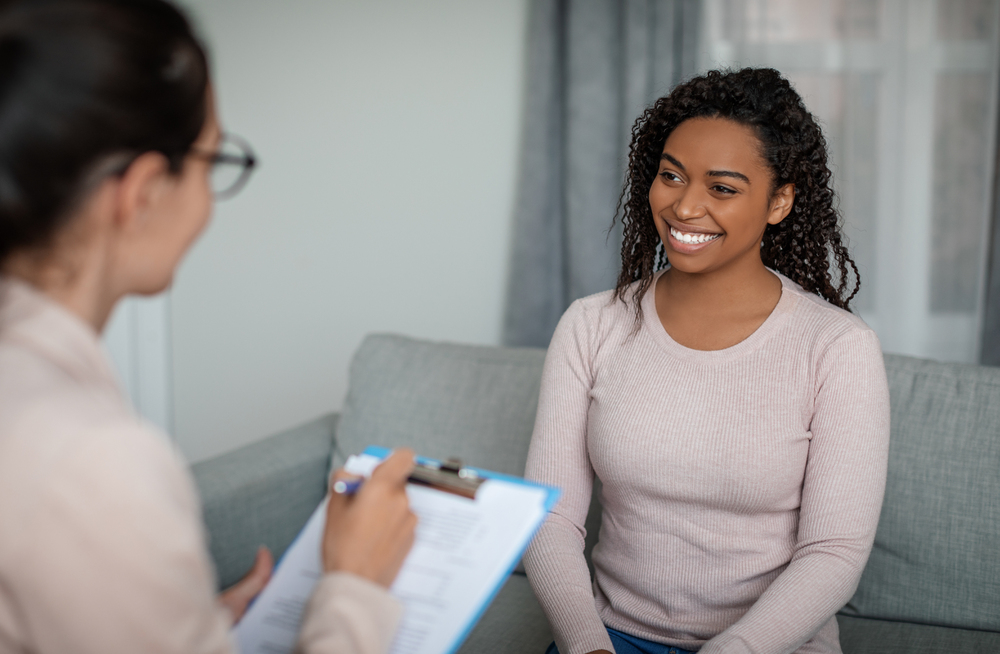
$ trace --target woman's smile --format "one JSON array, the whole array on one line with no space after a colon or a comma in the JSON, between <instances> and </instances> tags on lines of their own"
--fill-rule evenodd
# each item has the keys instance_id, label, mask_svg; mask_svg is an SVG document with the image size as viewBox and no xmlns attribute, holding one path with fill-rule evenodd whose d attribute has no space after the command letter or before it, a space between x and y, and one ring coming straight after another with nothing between
<instances>
[{"instance_id":1,"label":"woman's smile","mask_svg":"<svg viewBox=\"0 0 1000 654\"><path fill-rule=\"evenodd\" d=\"M670 247L679 252L690 254L699 251L720 238L722 234L716 233L685 231L670 225L669 228Z\"/></svg>"}]
</instances>

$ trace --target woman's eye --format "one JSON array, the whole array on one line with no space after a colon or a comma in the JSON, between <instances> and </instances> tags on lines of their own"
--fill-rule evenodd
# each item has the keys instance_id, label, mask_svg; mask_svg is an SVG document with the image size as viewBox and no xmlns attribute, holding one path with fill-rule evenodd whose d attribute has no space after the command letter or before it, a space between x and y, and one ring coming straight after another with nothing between
<instances>
[{"instance_id":1,"label":"woman's eye","mask_svg":"<svg viewBox=\"0 0 1000 654\"><path fill-rule=\"evenodd\" d=\"M734 194L737 192L733 189L725 186L719 185L715 185L711 189L722 194Z\"/></svg>"},{"instance_id":2,"label":"woman's eye","mask_svg":"<svg viewBox=\"0 0 1000 654\"><path fill-rule=\"evenodd\" d=\"M676 182L682 181L680 177L673 173L669 171L662 171L658 174L667 181Z\"/></svg>"}]
</instances>

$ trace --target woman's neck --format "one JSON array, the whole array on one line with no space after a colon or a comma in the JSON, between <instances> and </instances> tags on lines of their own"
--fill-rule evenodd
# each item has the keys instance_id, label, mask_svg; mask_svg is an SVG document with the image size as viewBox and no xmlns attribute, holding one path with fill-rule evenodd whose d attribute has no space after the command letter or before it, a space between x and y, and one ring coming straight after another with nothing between
<instances>
[{"instance_id":1,"label":"woman's neck","mask_svg":"<svg viewBox=\"0 0 1000 654\"><path fill-rule=\"evenodd\" d=\"M97 333L101 333L108 320L118 298L110 288L106 273L106 258L100 248L84 247L69 248L56 246L46 250L27 250L14 252L4 262L3 273L27 283L75 315L93 328Z\"/></svg>"},{"instance_id":2,"label":"woman's neck","mask_svg":"<svg viewBox=\"0 0 1000 654\"><path fill-rule=\"evenodd\" d=\"M703 273L688 273L675 268L668 269L657 284L664 286L663 292L674 304L702 308L710 312L722 311L727 313L744 308L752 309L776 300L776 294L780 295L781 281L758 260L755 264L746 265Z\"/></svg>"},{"instance_id":3,"label":"woman's neck","mask_svg":"<svg viewBox=\"0 0 1000 654\"><path fill-rule=\"evenodd\" d=\"M708 272L690 273L671 267L656 281L655 296L657 314L665 330L677 342L692 349L703 350L720 350L739 343L759 328L771 313L781 297L781 280L758 260L747 265Z\"/></svg>"}]
</instances>

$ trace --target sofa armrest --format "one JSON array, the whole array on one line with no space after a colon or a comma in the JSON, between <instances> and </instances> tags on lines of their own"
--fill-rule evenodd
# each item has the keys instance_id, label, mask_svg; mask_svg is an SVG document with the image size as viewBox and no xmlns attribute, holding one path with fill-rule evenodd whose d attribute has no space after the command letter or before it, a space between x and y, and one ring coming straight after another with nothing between
<instances>
[{"instance_id":1,"label":"sofa armrest","mask_svg":"<svg viewBox=\"0 0 1000 654\"><path fill-rule=\"evenodd\" d=\"M326 482L339 414L334 413L228 453L192 466L192 472L201 495L210 551L216 567L220 589L230 586L250 570L257 547L265 544L277 558L281 556L304 525L326 492Z\"/></svg>"}]
</instances>

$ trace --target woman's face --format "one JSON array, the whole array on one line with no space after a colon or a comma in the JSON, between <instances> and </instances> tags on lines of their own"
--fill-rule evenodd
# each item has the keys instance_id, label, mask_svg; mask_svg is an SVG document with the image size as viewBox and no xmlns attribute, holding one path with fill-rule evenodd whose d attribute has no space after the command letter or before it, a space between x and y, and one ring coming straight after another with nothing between
<instances>
[{"instance_id":1,"label":"woman's face","mask_svg":"<svg viewBox=\"0 0 1000 654\"><path fill-rule=\"evenodd\" d=\"M771 195L772 174L760 153L760 143L751 128L723 118L693 118L685 121L672 131L664 146L657 175L649 190L649 200L655 225L664 246L672 268L689 273L709 273L742 263L759 264L761 241L766 225L779 223L790 212L795 190L790 183Z\"/></svg>"}]
</instances>

